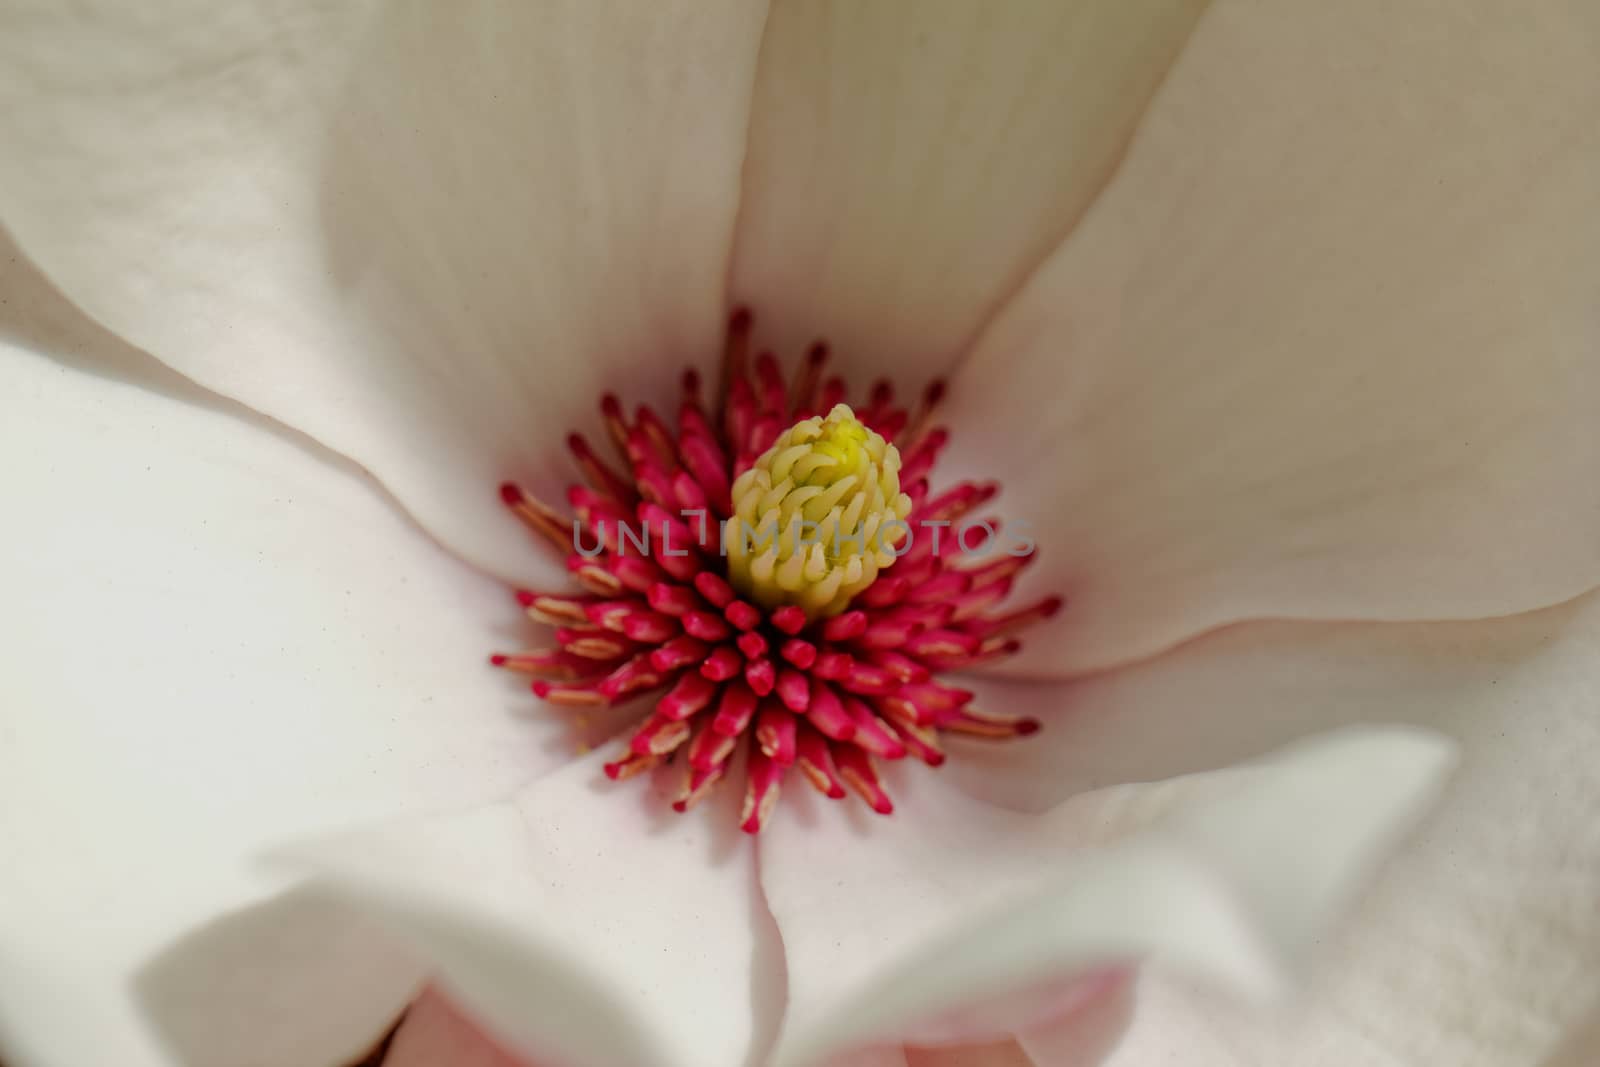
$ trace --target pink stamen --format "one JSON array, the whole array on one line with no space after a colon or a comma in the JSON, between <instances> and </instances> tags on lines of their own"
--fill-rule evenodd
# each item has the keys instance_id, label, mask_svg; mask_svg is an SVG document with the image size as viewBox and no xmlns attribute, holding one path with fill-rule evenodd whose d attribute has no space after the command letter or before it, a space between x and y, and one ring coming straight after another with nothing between
<instances>
[{"instance_id":1,"label":"pink stamen","mask_svg":"<svg viewBox=\"0 0 1600 1067\"><path fill-rule=\"evenodd\" d=\"M706 642L688 635L683 635L668 642L650 653L650 663L659 672L668 673L702 661L711 653L711 647Z\"/></svg>"},{"instance_id":2,"label":"pink stamen","mask_svg":"<svg viewBox=\"0 0 1600 1067\"><path fill-rule=\"evenodd\" d=\"M747 770L746 796L741 815L741 830L751 834L759 833L774 812L785 767L757 748L751 754Z\"/></svg>"},{"instance_id":3,"label":"pink stamen","mask_svg":"<svg viewBox=\"0 0 1600 1067\"><path fill-rule=\"evenodd\" d=\"M772 661L766 657L748 662L745 669L745 679L755 693L760 696L765 696L771 693L776 685L777 673Z\"/></svg>"},{"instance_id":4,"label":"pink stamen","mask_svg":"<svg viewBox=\"0 0 1600 1067\"><path fill-rule=\"evenodd\" d=\"M781 657L802 671L808 670L814 663L817 657L817 646L810 642L800 638L791 638L783 643L780 650Z\"/></svg>"},{"instance_id":5,"label":"pink stamen","mask_svg":"<svg viewBox=\"0 0 1600 1067\"><path fill-rule=\"evenodd\" d=\"M706 707L718 693L717 685L699 673L687 672L680 675L677 683L657 704L657 714L672 720L687 720Z\"/></svg>"},{"instance_id":6,"label":"pink stamen","mask_svg":"<svg viewBox=\"0 0 1600 1067\"><path fill-rule=\"evenodd\" d=\"M847 641L864 633L868 625L869 618L865 611L851 610L823 622L821 636L824 641L833 642Z\"/></svg>"},{"instance_id":7,"label":"pink stamen","mask_svg":"<svg viewBox=\"0 0 1600 1067\"><path fill-rule=\"evenodd\" d=\"M766 637L760 633L752 630L741 634L736 638L735 644L739 651L748 659L753 660L758 659L766 655L769 648L769 643Z\"/></svg>"},{"instance_id":8,"label":"pink stamen","mask_svg":"<svg viewBox=\"0 0 1600 1067\"><path fill-rule=\"evenodd\" d=\"M708 679L719 682L728 681L738 676L745 663L738 651L727 645L719 645L705 658L699 669L701 674Z\"/></svg>"},{"instance_id":9,"label":"pink stamen","mask_svg":"<svg viewBox=\"0 0 1600 1067\"><path fill-rule=\"evenodd\" d=\"M797 737L797 765L811 784L826 797L837 800L845 798L846 792L834 768L827 740L823 735L806 723L800 723Z\"/></svg>"},{"instance_id":10,"label":"pink stamen","mask_svg":"<svg viewBox=\"0 0 1600 1067\"><path fill-rule=\"evenodd\" d=\"M867 802L872 809L882 815L893 814L893 804L883 787L870 755L856 745L834 744L829 749L840 777Z\"/></svg>"},{"instance_id":11,"label":"pink stamen","mask_svg":"<svg viewBox=\"0 0 1600 1067\"><path fill-rule=\"evenodd\" d=\"M827 737L837 741L850 741L857 733L857 722L846 709L840 697L826 682L812 681L807 719L814 728Z\"/></svg>"},{"instance_id":12,"label":"pink stamen","mask_svg":"<svg viewBox=\"0 0 1600 1067\"><path fill-rule=\"evenodd\" d=\"M781 707L768 702L763 704L757 716L755 736L762 752L776 761L786 766L793 763L796 757L796 737L797 719Z\"/></svg>"}]
</instances>

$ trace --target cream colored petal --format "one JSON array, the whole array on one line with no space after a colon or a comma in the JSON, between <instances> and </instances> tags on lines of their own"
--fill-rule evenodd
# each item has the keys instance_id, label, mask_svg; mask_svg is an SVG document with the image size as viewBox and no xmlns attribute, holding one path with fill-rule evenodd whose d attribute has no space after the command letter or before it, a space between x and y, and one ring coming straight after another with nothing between
<instances>
[{"instance_id":1,"label":"cream colored petal","mask_svg":"<svg viewBox=\"0 0 1600 1067\"><path fill-rule=\"evenodd\" d=\"M239 907L273 899L282 879L262 877L251 858L265 842L402 813L483 801L564 762L571 750L565 724L536 712L522 689L486 666L485 654L521 630L507 593L431 543L351 465L204 392L84 321L10 257L0 257L0 493L4 500L0 541L0 815L0 1057L15 1067L149 1066L168 1062L145 1015L205 1067L232 1067L247 1049L252 1067L294 1067L352 1057L408 998L420 976L393 947L360 926L294 899L269 905L189 972L160 971L152 986L137 982L186 935Z\"/></svg>"},{"instance_id":2,"label":"cream colored petal","mask_svg":"<svg viewBox=\"0 0 1600 1067\"><path fill-rule=\"evenodd\" d=\"M1260 765L1186 779L1090 793L1039 816L1018 815L965 798L925 770L895 776L896 814L889 820L801 796L783 805L762 840L761 877L784 944L790 1006L773 1060L777 1067L810 1063L832 1049L893 1037L921 1041L931 1022L940 1041L955 1040L948 1021L953 1012L968 1022L969 1040L995 1037L1037 1024L1038 999L1020 993L1111 965L1153 956L1262 997L1280 990L1288 966L1303 957L1379 857L1426 804L1449 760L1447 746L1419 731L1371 730L1350 732L1299 745Z\"/></svg>"},{"instance_id":3,"label":"cream colored petal","mask_svg":"<svg viewBox=\"0 0 1600 1067\"><path fill-rule=\"evenodd\" d=\"M1600 7L1586 0L1547 0L1511 7L1494 0L1417 3L1223 0L1210 9L1148 111L1121 169L1073 233L988 330L952 388L958 467L1005 479L1007 513L1032 521L1043 558L1032 579L1068 596L1069 607L1031 642L1018 666L1031 672L1072 673L1149 654L1213 626L1251 617L1399 619L1496 615L1558 603L1600 582Z\"/></svg>"},{"instance_id":4,"label":"cream colored petal","mask_svg":"<svg viewBox=\"0 0 1600 1067\"><path fill-rule=\"evenodd\" d=\"M1600 596L1599 592L1570 604L1514 618L1454 624L1253 624L1227 629L1145 664L1041 692L1038 704L1004 701L1001 688L983 690L987 708L1028 710L1047 716L1042 733L1005 751L954 745L945 771L988 798L1042 810L1067 795L1106 782L1156 778L1249 757L1296 736L1344 724L1399 720L1454 735L1463 749L1462 764L1432 819L1314 959L1303 1001L1277 1013L1250 1013L1167 980L1147 986L1121 1067L1140 1067L1172 1056L1193 1067L1331 1067L1336 1064L1539 1065L1600 1000L1600 913L1594 908L1594 887L1600 883L1600 771Z\"/></svg>"},{"instance_id":5,"label":"cream colored petal","mask_svg":"<svg viewBox=\"0 0 1600 1067\"><path fill-rule=\"evenodd\" d=\"M1600 1058L1600 1010L1598 1010L1567 1034L1560 1047L1548 1058L1540 1063L1538 1067L1585 1067Z\"/></svg>"},{"instance_id":6,"label":"cream colored petal","mask_svg":"<svg viewBox=\"0 0 1600 1067\"><path fill-rule=\"evenodd\" d=\"M599 1067L743 1067L765 1040L781 1004L781 967L756 890L749 840L735 828L739 791L722 789L689 816L679 816L669 808L673 783L609 783L600 769L608 755L598 752L498 803L428 820L412 820L291 847L282 859L317 875L316 885L398 931L434 965L441 988L505 1047L538 1061Z\"/></svg>"},{"instance_id":7,"label":"cream colored petal","mask_svg":"<svg viewBox=\"0 0 1600 1067\"><path fill-rule=\"evenodd\" d=\"M952 0L915 0L870 4L800 0L774 5L761 53L732 280L733 295L756 307L764 337L792 356L819 335L826 335L863 386L876 374L897 374L911 388L950 365L996 306L1066 232L1115 167L1137 119L1207 0L1019 0L991 5Z\"/></svg>"},{"instance_id":8,"label":"cream colored petal","mask_svg":"<svg viewBox=\"0 0 1600 1067\"><path fill-rule=\"evenodd\" d=\"M763 5L735 0L678 0L640 5L558 0L452 5L282 0L248 6L184 0L139 4L9 5L0 29L0 220L71 299L108 327L202 384L308 433L371 470L429 530L470 560L524 581L550 569L500 507L495 486L512 476L554 493L571 478L562 443L569 428L596 429L595 403L607 388L636 400L674 395L680 364L708 359L720 348L726 271Z\"/></svg>"}]
</instances>

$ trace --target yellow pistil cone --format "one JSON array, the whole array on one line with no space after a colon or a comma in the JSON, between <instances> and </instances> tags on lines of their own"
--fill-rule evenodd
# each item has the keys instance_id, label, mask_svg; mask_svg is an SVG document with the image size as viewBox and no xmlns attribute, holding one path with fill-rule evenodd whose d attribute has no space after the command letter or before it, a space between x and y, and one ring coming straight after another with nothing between
<instances>
[{"instance_id":1,"label":"yellow pistil cone","mask_svg":"<svg viewBox=\"0 0 1600 1067\"><path fill-rule=\"evenodd\" d=\"M802 420L780 435L771 448L733 482L734 513L723 530L731 583L740 591L765 608L796 604L812 619L836 615L895 561L894 549L911 533L904 521L911 508L911 499L899 489L900 454L894 446L861 423L846 404L836 405L828 415Z\"/></svg>"}]
</instances>

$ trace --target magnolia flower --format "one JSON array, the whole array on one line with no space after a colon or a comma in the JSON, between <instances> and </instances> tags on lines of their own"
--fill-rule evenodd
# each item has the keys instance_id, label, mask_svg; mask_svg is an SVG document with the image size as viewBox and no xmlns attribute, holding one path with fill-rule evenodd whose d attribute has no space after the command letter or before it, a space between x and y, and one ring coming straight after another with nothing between
<instances>
[{"instance_id":1,"label":"magnolia flower","mask_svg":"<svg viewBox=\"0 0 1600 1067\"><path fill-rule=\"evenodd\" d=\"M0 216L16 245L4 263L5 617L0 790L0 1047L8 1064L336 1064L362 1058L386 1032L389 1064L788 1065L1440 1063L1556 1067L1583 1061L1600 995L1594 695L1600 685L1600 359L1597 355L1600 22L1593 5L1163 2L822 4L217 5L8 5L0 29ZM998 672L937 682L974 694L951 705L1042 727L1002 743L948 736L949 708L913 698L946 762L879 751L870 767L894 814L818 795L794 769L751 809L747 775L805 723L873 799L872 780L803 707L763 736L744 729L704 795L684 796L684 758L623 783L602 773L662 696L595 710L587 727L483 660L530 638L511 591L577 594L570 571L500 503L566 505L569 428L603 441L602 394L675 412L680 370L696 370L709 402L730 310L743 305L790 372L819 337L852 384L945 382L936 487L999 480L1003 522L1027 521L1038 554L976 618L1065 597L1001 662L918 662ZM775 642L779 579L729 572ZM799 640L873 596L807 601ZM1426 822L1408 835L1458 748L1462 761ZM1114 1045L1142 970L1132 1027Z\"/></svg>"}]
</instances>

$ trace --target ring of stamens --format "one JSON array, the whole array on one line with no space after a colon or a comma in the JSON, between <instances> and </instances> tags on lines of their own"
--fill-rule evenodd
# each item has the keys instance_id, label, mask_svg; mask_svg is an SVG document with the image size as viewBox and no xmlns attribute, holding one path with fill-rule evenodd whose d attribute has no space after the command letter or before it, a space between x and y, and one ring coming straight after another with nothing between
<instances>
[{"instance_id":1,"label":"ring of stamens","mask_svg":"<svg viewBox=\"0 0 1600 1067\"><path fill-rule=\"evenodd\" d=\"M586 711L657 693L652 709L605 772L622 779L671 762L683 768L675 808L685 811L726 777L744 750L745 794L741 826L754 834L768 821L789 768L832 799L854 791L879 813L892 812L878 763L914 757L935 768L945 761L941 738L949 734L1001 739L1032 734L1037 721L977 709L972 694L937 677L1009 656L1020 647L1013 634L1060 609L1054 596L1008 612L998 610L1033 554L969 558L949 535L940 545L909 530L962 522L993 498L997 487L964 482L934 494L928 478L949 435L930 423L945 387L930 384L915 411L897 405L888 382L877 383L859 408L847 407L845 382L823 376L828 349L813 345L790 384L769 352L749 361L752 318L741 310L730 321L719 403L707 408L697 374L686 371L676 430L647 406L628 419L615 396L601 400L605 426L625 466L617 470L576 433L567 442L586 483L568 489L569 515L507 483L501 497L518 518L562 555L582 592L517 593L530 618L555 627L556 647L491 658L494 664L535 676L533 692L551 704Z\"/></svg>"}]
</instances>

